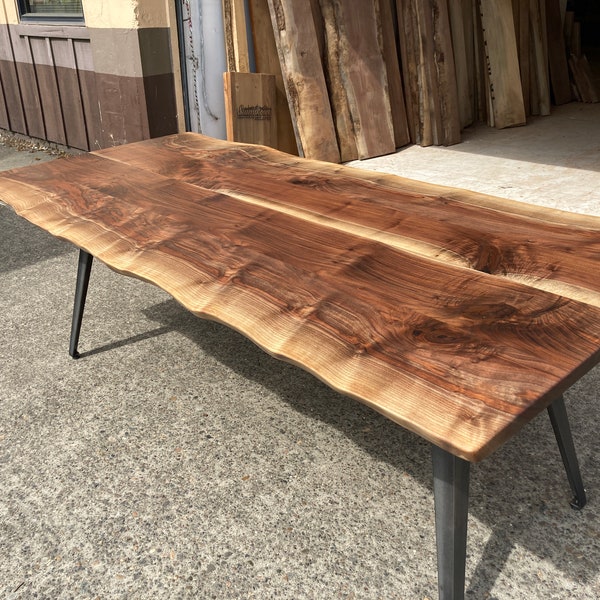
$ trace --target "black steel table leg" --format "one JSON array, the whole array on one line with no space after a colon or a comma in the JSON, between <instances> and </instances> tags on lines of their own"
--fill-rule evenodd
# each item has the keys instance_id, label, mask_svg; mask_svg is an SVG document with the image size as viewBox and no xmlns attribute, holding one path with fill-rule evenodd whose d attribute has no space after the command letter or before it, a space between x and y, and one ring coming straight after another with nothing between
<instances>
[{"instance_id":1,"label":"black steel table leg","mask_svg":"<svg viewBox=\"0 0 600 600\"><path fill-rule=\"evenodd\" d=\"M438 591L440 600L460 600L464 599L467 524L470 463L438 447L433 445L432 452L437 552L438 568Z\"/></svg>"},{"instance_id":2,"label":"black steel table leg","mask_svg":"<svg viewBox=\"0 0 600 600\"><path fill-rule=\"evenodd\" d=\"M586 495L574 446L567 413L563 397L561 396L548 407L548 411L557 441L569 483L574 495L571 505L574 509L581 509L586 503Z\"/></svg>"},{"instance_id":3,"label":"black steel table leg","mask_svg":"<svg viewBox=\"0 0 600 600\"><path fill-rule=\"evenodd\" d=\"M80 356L77 350L88 286L92 264L93 256L84 250L80 250L77 277L74 305L70 341L69 352L70 356L76 359Z\"/></svg>"}]
</instances>

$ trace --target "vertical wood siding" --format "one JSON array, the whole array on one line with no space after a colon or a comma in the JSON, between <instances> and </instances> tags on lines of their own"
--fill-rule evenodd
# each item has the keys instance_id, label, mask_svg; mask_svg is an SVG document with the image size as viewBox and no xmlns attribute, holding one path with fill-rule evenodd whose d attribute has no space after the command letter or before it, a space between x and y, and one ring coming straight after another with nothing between
<instances>
[{"instance_id":1,"label":"vertical wood siding","mask_svg":"<svg viewBox=\"0 0 600 600\"><path fill-rule=\"evenodd\" d=\"M98 147L100 120L96 79L93 67L89 35L86 27L54 26L2 25L0 29L0 126L16 132L89 151Z\"/></svg>"}]
</instances>

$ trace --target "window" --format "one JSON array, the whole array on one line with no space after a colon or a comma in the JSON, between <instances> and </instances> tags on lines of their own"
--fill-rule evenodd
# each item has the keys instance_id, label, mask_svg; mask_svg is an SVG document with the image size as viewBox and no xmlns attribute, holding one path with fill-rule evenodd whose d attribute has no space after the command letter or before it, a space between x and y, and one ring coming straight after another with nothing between
<instances>
[{"instance_id":1,"label":"window","mask_svg":"<svg viewBox=\"0 0 600 600\"><path fill-rule=\"evenodd\" d=\"M83 15L82 0L19 0L19 7L22 20L37 20L68 21L83 22Z\"/></svg>"}]
</instances>

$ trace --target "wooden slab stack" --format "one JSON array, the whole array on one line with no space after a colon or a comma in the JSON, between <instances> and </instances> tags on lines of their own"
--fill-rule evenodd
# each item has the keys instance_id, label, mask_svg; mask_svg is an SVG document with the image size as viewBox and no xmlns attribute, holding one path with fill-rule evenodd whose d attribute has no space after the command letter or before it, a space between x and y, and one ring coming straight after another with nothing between
<instances>
[{"instance_id":1,"label":"wooden slab stack","mask_svg":"<svg viewBox=\"0 0 600 600\"><path fill-rule=\"evenodd\" d=\"M460 118L453 49L447 0L398 0L397 4L401 53L411 134L412 139L423 146L435 144L451 145L460 141Z\"/></svg>"},{"instance_id":2,"label":"wooden slab stack","mask_svg":"<svg viewBox=\"0 0 600 600\"><path fill-rule=\"evenodd\" d=\"M591 86L587 62L577 49L578 24L567 14L564 21L570 25L567 40L562 35L564 6L557 0L339 0L249 0L257 70L276 76L278 148L288 151L296 144L300 155L335 162L373 157L392 152L408 143L448 145L460 142L462 129L479 120L501 129L525 124L528 115L549 115L552 102L560 105L575 97L592 102L599 98ZM226 30L235 31L230 18L226 18ZM226 0L234 9L241 0Z\"/></svg>"},{"instance_id":3,"label":"wooden slab stack","mask_svg":"<svg viewBox=\"0 0 600 600\"><path fill-rule=\"evenodd\" d=\"M311 5L303 0L269 0L269 6L282 73L300 155L309 158L313 158L333 162L340 162L340 157L326 83L317 41L317 35Z\"/></svg>"},{"instance_id":4,"label":"wooden slab stack","mask_svg":"<svg viewBox=\"0 0 600 600\"><path fill-rule=\"evenodd\" d=\"M319 0L325 27L326 71L328 81L337 83L333 87L330 82L332 106L338 133L344 133L340 138L341 157L343 161L392 153L395 149L394 129L388 91L388 82L383 53L383 43L379 13L379 3L367 0L357 3L352 0Z\"/></svg>"}]
</instances>

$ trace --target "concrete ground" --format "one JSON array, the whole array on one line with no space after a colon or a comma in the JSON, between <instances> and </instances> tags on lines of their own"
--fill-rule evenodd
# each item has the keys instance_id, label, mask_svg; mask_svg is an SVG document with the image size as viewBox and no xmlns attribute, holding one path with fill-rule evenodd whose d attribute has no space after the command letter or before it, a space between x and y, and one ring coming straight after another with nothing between
<instances>
[{"instance_id":1,"label":"concrete ground","mask_svg":"<svg viewBox=\"0 0 600 600\"><path fill-rule=\"evenodd\" d=\"M80 347L84 357L74 362L67 353L77 254L72 245L57 240L0 206L0 588L0 598L126 598L432 599L437 598L431 472L428 444L358 403L341 397L298 368L273 360L241 336L217 324L195 318L156 287L115 274L98 262L94 264ZM600 471L598 434L600 369L594 369L565 396L590 502L581 513L569 508L570 493L548 418L542 414L494 455L472 469L467 571L468 599L595 599L600 597ZM466 133L464 144L450 148L409 148L395 155L363 162L360 166L600 215L600 108L573 104L524 128L500 132L482 127ZM0 168L53 157L0 147Z\"/></svg>"}]
</instances>

